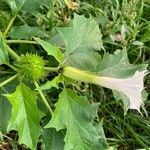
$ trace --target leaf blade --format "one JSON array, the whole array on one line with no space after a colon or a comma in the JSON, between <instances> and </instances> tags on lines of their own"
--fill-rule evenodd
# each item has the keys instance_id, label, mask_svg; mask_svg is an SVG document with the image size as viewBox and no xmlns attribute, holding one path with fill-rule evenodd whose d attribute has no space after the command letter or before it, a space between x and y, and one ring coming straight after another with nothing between
<instances>
[{"instance_id":1,"label":"leaf blade","mask_svg":"<svg viewBox=\"0 0 150 150\"><path fill-rule=\"evenodd\" d=\"M44 129L43 135L42 138L44 146L44 150L64 150L64 137L61 131L60 132L56 132L56 130L54 129Z\"/></svg>"},{"instance_id":2,"label":"leaf blade","mask_svg":"<svg viewBox=\"0 0 150 150\"><path fill-rule=\"evenodd\" d=\"M68 89L64 89L60 95L58 103L57 103L55 111L51 121L50 121L46 127L49 128L53 127L54 129L55 127L58 132L61 129L67 128L67 130L65 138L65 150L71 150L69 149L80 150L85 149L89 150L93 149L98 150L100 147L102 150L107 148L105 141L99 141L100 137L100 136L92 122L92 120L96 115L97 104L93 104L92 106L88 104L82 99L74 93L74 91Z\"/></svg>"},{"instance_id":3,"label":"leaf blade","mask_svg":"<svg viewBox=\"0 0 150 150\"><path fill-rule=\"evenodd\" d=\"M38 38L35 38L35 39L43 48L48 54L48 55L52 55L58 62L61 62L63 59L63 54L59 48L49 43Z\"/></svg>"},{"instance_id":4,"label":"leaf blade","mask_svg":"<svg viewBox=\"0 0 150 150\"><path fill-rule=\"evenodd\" d=\"M35 36L42 37L40 38L49 37L45 32L41 30L37 27L33 27L26 25L28 24L23 24L25 25L17 26L13 27L10 33L10 36L15 39L24 39L28 40L26 39L31 39Z\"/></svg>"},{"instance_id":5,"label":"leaf blade","mask_svg":"<svg viewBox=\"0 0 150 150\"><path fill-rule=\"evenodd\" d=\"M63 83L63 77L60 75L57 76L52 80L45 83L44 85L40 86L40 88L38 89L43 90L47 90L53 88L51 87L55 87L57 90L59 87L59 83Z\"/></svg>"},{"instance_id":6,"label":"leaf blade","mask_svg":"<svg viewBox=\"0 0 150 150\"><path fill-rule=\"evenodd\" d=\"M8 53L5 41L4 39L0 37L0 65L8 63L9 61Z\"/></svg>"},{"instance_id":7,"label":"leaf blade","mask_svg":"<svg viewBox=\"0 0 150 150\"><path fill-rule=\"evenodd\" d=\"M103 49L102 35L99 29L99 27L97 23L94 19L90 18L85 18L84 16L80 16L76 14L75 13L74 18L72 21L72 26L67 27L63 28L57 28L57 29L65 44L66 48L65 56L66 60L66 63L78 68L82 69L83 68L88 69L87 62L90 63L92 69L96 64L94 57L91 57L90 59L92 60L89 60L90 55L92 55L94 52L96 56L100 55L94 50L98 50L96 51ZM82 65L78 63L78 61L83 62L84 62L82 66L79 65ZM93 64L94 61L95 63Z\"/></svg>"},{"instance_id":8,"label":"leaf blade","mask_svg":"<svg viewBox=\"0 0 150 150\"><path fill-rule=\"evenodd\" d=\"M41 130L39 123L40 120L43 115L37 108L36 105L36 93L33 91L28 87L25 84L21 83L16 89L16 90L14 93L6 95L7 99L8 99L12 106L12 113L11 118L9 122L8 129L9 130L13 129L18 130L19 134L19 143L21 143L26 144L29 148L34 149L36 146Z\"/></svg>"}]
</instances>

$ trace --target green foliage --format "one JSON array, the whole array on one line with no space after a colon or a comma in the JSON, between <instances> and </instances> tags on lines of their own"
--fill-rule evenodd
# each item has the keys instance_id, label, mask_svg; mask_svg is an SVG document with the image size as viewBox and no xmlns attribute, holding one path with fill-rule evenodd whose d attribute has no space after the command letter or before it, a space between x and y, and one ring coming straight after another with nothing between
<instances>
[{"instance_id":1,"label":"green foliage","mask_svg":"<svg viewBox=\"0 0 150 150\"><path fill-rule=\"evenodd\" d=\"M9 61L7 49L5 41L1 36L0 38L0 65L3 64L10 62Z\"/></svg>"},{"instance_id":2,"label":"green foliage","mask_svg":"<svg viewBox=\"0 0 150 150\"><path fill-rule=\"evenodd\" d=\"M13 28L12 29L10 35L12 38L17 39L31 39L35 36L41 37L42 38L47 37L49 36L38 28L36 27L31 27L27 25L23 25L21 26L17 27L19 26L17 26Z\"/></svg>"},{"instance_id":3,"label":"green foliage","mask_svg":"<svg viewBox=\"0 0 150 150\"><path fill-rule=\"evenodd\" d=\"M10 115L11 111L10 113L11 107L9 103L4 97L2 94L6 93L5 92L2 88L0 91L1 95L0 100L0 129L2 132L6 132L7 128L6 130L8 123L8 122L10 118Z\"/></svg>"},{"instance_id":4,"label":"green foliage","mask_svg":"<svg viewBox=\"0 0 150 150\"><path fill-rule=\"evenodd\" d=\"M62 75L60 75L56 77L52 80L47 82L39 88L42 90L47 90L52 88L53 87L57 88L58 89L59 87L59 83L63 83L64 80Z\"/></svg>"},{"instance_id":5,"label":"green foliage","mask_svg":"<svg viewBox=\"0 0 150 150\"><path fill-rule=\"evenodd\" d=\"M63 54L59 48L54 46L49 43L42 40L38 38L35 38L37 42L41 45L48 54L48 55L52 55L58 62L61 62L63 59Z\"/></svg>"},{"instance_id":6,"label":"green foliage","mask_svg":"<svg viewBox=\"0 0 150 150\"><path fill-rule=\"evenodd\" d=\"M150 148L150 121L149 117L150 113L150 103L149 99L150 93L150 74L146 75L142 83L140 77L136 84L127 86L132 88L127 90L132 96L136 94L135 88L139 90L139 95L142 96L140 104L142 116L137 112L132 110L128 110L130 105L130 100L127 96L120 92L103 88L97 85L101 85L99 80L101 76L122 80L130 78L137 72L143 72L149 69L150 59L150 19L149 15L150 7L148 0L94 0L16 0L0 0L0 102L0 149L5 149L60 150L107 150L116 149L121 150ZM71 73L65 75L66 68L72 68ZM143 82L145 89L141 92L139 89L143 89ZM130 91L135 91L132 95ZM122 100L123 104L119 102Z\"/></svg>"},{"instance_id":7,"label":"green foliage","mask_svg":"<svg viewBox=\"0 0 150 150\"><path fill-rule=\"evenodd\" d=\"M64 140L63 142L64 136L64 132L60 131L61 132L56 132L56 130L54 129L44 129L43 135L42 138L44 144L43 147L44 150L49 150L47 149L52 150L63 150L64 148Z\"/></svg>"},{"instance_id":8,"label":"green foliage","mask_svg":"<svg viewBox=\"0 0 150 150\"><path fill-rule=\"evenodd\" d=\"M19 143L22 143L28 145L31 149L35 149L37 142L38 139L40 135L41 129L40 125L39 125L41 117L43 116L43 113L38 110L37 107L36 102L37 94L24 84L22 82L17 88L15 92L14 93L5 95L11 104L12 106L12 114L9 122L8 129L8 130L17 129L19 133Z\"/></svg>"},{"instance_id":9,"label":"green foliage","mask_svg":"<svg viewBox=\"0 0 150 150\"><path fill-rule=\"evenodd\" d=\"M9 13L6 11L4 11L0 10L0 30L1 32L5 30L9 22L11 17L10 13Z\"/></svg>"},{"instance_id":10,"label":"green foliage","mask_svg":"<svg viewBox=\"0 0 150 150\"><path fill-rule=\"evenodd\" d=\"M48 5L49 6L52 2L52 0L42 0L44 1L38 0L31 0L33 1L27 0L10 0L12 1L8 1L8 2L12 8L19 9L21 8L22 10L30 13L34 13L33 14L38 12L39 9L41 5Z\"/></svg>"},{"instance_id":11,"label":"green foliage","mask_svg":"<svg viewBox=\"0 0 150 150\"><path fill-rule=\"evenodd\" d=\"M90 68L94 67L97 62L100 58L97 53L93 50L99 50L103 48L102 40L101 38L102 36L100 31L98 25L94 19L90 18L88 19L83 16L79 16L75 14L74 17L71 27L62 28L58 28L58 31L60 35L65 43L66 49L65 55L66 59L65 62L71 65L82 69L83 68ZM78 58L78 62L76 61Z\"/></svg>"},{"instance_id":12,"label":"green foliage","mask_svg":"<svg viewBox=\"0 0 150 150\"><path fill-rule=\"evenodd\" d=\"M129 63L129 58L128 60L127 51L125 50L121 50L123 51L119 51L114 54L108 54L104 55L104 57L100 63L98 65L95 71L96 73L97 71L99 75L112 77L123 78L129 77L133 75L137 70L141 71L146 69L148 66L147 64L133 65Z\"/></svg>"},{"instance_id":13,"label":"green foliage","mask_svg":"<svg viewBox=\"0 0 150 150\"><path fill-rule=\"evenodd\" d=\"M0 105L0 111L1 109L0 114L0 119L1 117L0 122L0 130L4 132L6 131L6 129L10 116L10 111L8 111L12 108L11 107L7 100L3 98L2 97L2 89L1 91L0 94L1 92Z\"/></svg>"},{"instance_id":14,"label":"green foliage","mask_svg":"<svg viewBox=\"0 0 150 150\"><path fill-rule=\"evenodd\" d=\"M107 148L104 137L102 137L101 128L97 129L96 128L92 123L92 119L97 116L96 115L96 110L98 106L98 104L93 104L91 105L84 101L84 98L77 96L76 93L71 90L65 88L62 92L59 97L58 103L56 105L56 109L53 116L51 121L46 125L46 128L52 127L57 129L55 130L59 131L61 129L67 128L67 130L65 138L65 150L69 150L73 149L76 150L85 149L89 150L94 149L102 149L102 150ZM97 130L101 130L98 133Z\"/></svg>"}]
</instances>

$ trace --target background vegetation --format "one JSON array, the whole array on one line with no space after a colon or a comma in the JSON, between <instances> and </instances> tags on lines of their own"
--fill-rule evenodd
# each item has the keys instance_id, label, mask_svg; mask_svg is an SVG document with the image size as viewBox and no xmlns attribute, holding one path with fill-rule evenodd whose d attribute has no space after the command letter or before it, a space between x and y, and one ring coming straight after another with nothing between
<instances>
[{"instance_id":1,"label":"background vegetation","mask_svg":"<svg viewBox=\"0 0 150 150\"><path fill-rule=\"evenodd\" d=\"M86 18L93 18L97 23L101 32L103 45L101 51L99 51L100 57L107 53L113 54L115 52L121 50L126 49L128 54L129 60L131 64L148 64L148 70L150 67L150 4L148 0L78 0L74 1L68 0L43 0L45 1L37 0L27 0L24 4L22 0L0 0L0 28L1 34L6 35L6 42L19 56L28 53L36 54L43 57L46 62L47 66L56 67L58 66L58 61L52 56L48 56L41 46L34 39L34 37L38 37L50 43L59 47L63 51L65 50L64 43L58 35L57 27L65 28L70 26L71 22L70 21L74 19L75 15L74 14L82 15ZM147 75L145 79L145 89L147 92L144 96L145 110L142 117L137 111L129 110L125 116L124 113L123 103L119 100L113 97L112 91L107 89L102 88L95 85L81 83L77 86L69 88L77 90L82 96L86 96L93 102L99 102L98 116L97 120L102 120L105 135L108 145L115 149L123 150L144 149L150 148L150 117L149 119L150 111L150 75ZM21 145L18 141L19 136L16 130L12 130L8 132L7 127L11 112L11 106L10 104L3 95L14 92L20 80L14 80L4 86L0 90L1 94L0 99L0 149L28 149L28 145ZM56 134L54 129L52 130L45 129L43 133L44 137L40 136L38 142L36 149L44 149L44 144L46 150L63 149L64 144L63 140L66 130L62 130ZM1 83L15 74L15 72L12 67L17 63L11 56L9 62L14 65L2 64L0 67L0 79ZM58 99L58 95L62 90L62 85L59 84L60 88L52 88L48 91L44 91L45 96L48 100L53 110ZM43 117L40 123L40 126L44 126L49 122L50 117L45 110L44 104L43 104L38 97L38 106L41 111L47 115ZM41 85L54 78L58 74L54 72L50 72L47 76L40 80L39 84ZM25 82L32 90L35 86L31 82L25 81ZM0 58L4 54L0 51ZM56 138L59 143L55 143ZM54 145L50 147L49 145Z\"/></svg>"}]
</instances>

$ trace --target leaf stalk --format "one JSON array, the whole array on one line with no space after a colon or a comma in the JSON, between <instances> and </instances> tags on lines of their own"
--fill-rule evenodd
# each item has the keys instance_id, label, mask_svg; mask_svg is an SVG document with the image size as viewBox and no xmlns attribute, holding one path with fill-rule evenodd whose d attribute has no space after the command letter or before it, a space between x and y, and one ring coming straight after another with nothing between
<instances>
[{"instance_id":1,"label":"leaf stalk","mask_svg":"<svg viewBox=\"0 0 150 150\"><path fill-rule=\"evenodd\" d=\"M46 71L53 72L59 72L57 71L61 68L59 67L54 68L52 67L44 67L45 72Z\"/></svg>"},{"instance_id":2,"label":"leaf stalk","mask_svg":"<svg viewBox=\"0 0 150 150\"><path fill-rule=\"evenodd\" d=\"M6 37L9 31L12 26L15 19L17 15L17 12L15 15L10 21L4 33L4 37Z\"/></svg>"},{"instance_id":3,"label":"leaf stalk","mask_svg":"<svg viewBox=\"0 0 150 150\"><path fill-rule=\"evenodd\" d=\"M20 56L15 53L7 44L6 47L7 45L7 49L11 56L12 55L15 59L20 60Z\"/></svg>"},{"instance_id":4,"label":"leaf stalk","mask_svg":"<svg viewBox=\"0 0 150 150\"><path fill-rule=\"evenodd\" d=\"M41 96L41 98L43 101L45 105L49 111L52 116L53 114L53 112L45 97L42 91L41 91L39 86L37 82L35 81L34 80L34 84L38 91L40 96Z\"/></svg>"}]
</instances>

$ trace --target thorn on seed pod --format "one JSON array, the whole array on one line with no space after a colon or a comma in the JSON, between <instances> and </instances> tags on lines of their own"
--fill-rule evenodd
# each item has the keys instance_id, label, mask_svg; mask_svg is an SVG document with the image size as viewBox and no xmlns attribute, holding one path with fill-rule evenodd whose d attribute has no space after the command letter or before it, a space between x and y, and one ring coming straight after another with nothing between
<instances>
[{"instance_id":1,"label":"thorn on seed pod","mask_svg":"<svg viewBox=\"0 0 150 150\"><path fill-rule=\"evenodd\" d=\"M46 74L44 70L45 62L42 57L41 57L36 54L28 54L28 53L25 55L21 55L21 59L19 61L16 65L18 69L18 72L20 76L20 78L28 81L37 81L43 78Z\"/></svg>"}]
</instances>

